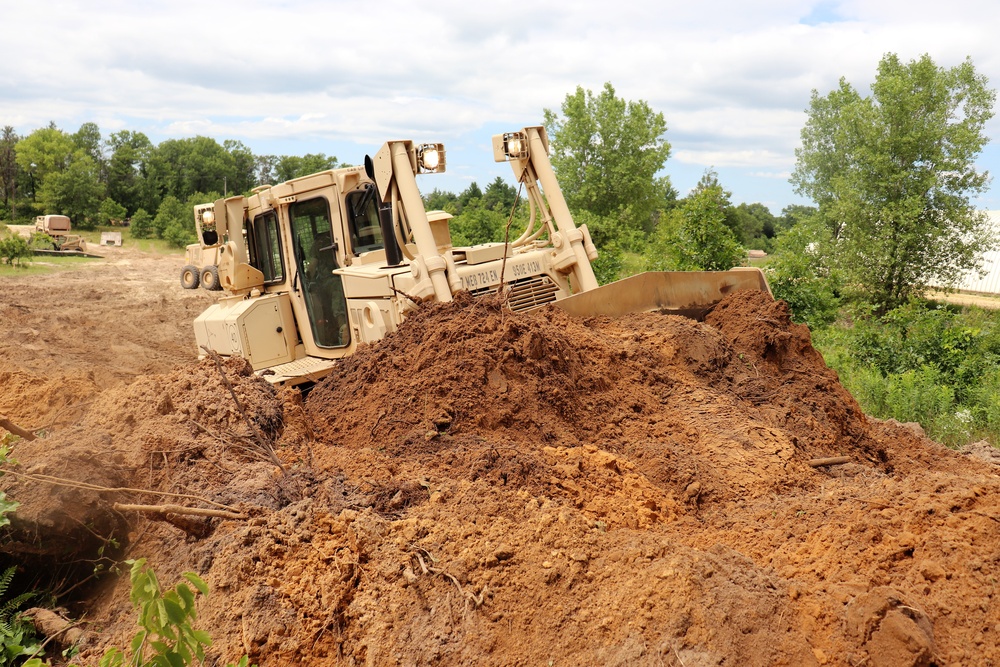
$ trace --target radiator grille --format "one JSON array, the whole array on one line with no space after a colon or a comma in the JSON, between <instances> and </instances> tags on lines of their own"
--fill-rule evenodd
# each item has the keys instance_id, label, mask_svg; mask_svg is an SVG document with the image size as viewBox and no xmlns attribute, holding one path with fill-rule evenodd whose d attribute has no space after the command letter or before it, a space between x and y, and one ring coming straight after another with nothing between
<instances>
[{"instance_id":1,"label":"radiator grille","mask_svg":"<svg viewBox=\"0 0 1000 667\"><path fill-rule=\"evenodd\" d=\"M549 277L541 275L508 283L509 291L508 305L512 311L519 312L534 309L554 302L559 288ZM492 287L470 291L473 296L478 297L497 293L497 287Z\"/></svg>"}]
</instances>

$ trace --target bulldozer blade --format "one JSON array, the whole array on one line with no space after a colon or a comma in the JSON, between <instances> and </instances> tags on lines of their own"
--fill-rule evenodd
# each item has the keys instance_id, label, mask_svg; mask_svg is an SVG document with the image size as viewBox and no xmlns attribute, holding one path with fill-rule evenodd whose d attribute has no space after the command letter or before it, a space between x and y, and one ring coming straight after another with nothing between
<instances>
[{"instance_id":1,"label":"bulldozer blade","mask_svg":"<svg viewBox=\"0 0 1000 667\"><path fill-rule=\"evenodd\" d=\"M590 291L579 293L553 303L573 316L584 317L601 315L615 317L636 312L656 311L701 320L708 311L726 296L736 291L748 289L762 291L773 297L763 272L758 268L740 267L728 271L704 272L687 271L643 273L611 283Z\"/></svg>"},{"instance_id":2,"label":"bulldozer blade","mask_svg":"<svg viewBox=\"0 0 1000 667\"><path fill-rule=\"evenodd\" d=\"M103 259L105 255L99 255L87 252L76 250L65 250L43 249L33 249L32 251L33 255L46 256L63 256L82 257L99 259Z\"/></svg>"}]
</instances>

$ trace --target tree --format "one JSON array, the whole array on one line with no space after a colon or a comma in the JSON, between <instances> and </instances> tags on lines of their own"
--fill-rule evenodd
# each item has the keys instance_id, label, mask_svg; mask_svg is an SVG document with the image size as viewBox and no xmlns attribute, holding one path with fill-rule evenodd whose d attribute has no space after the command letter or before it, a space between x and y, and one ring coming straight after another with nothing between
<instances>
[{"instance_id":1,"label":"tree","mask_svg":"<svg viewBox=\"0 0 1000 667\"><path fill-rule=\"evenodd\" d=\"M473 202L474 202L477 207L481 202L483 195L482 190L475 181L472 181L468 187L458 195L458 209L459 213Z\"/></svg>"},{"instance_id":2,"label":"tree","mask_svg":"<svg viewBox=\"0 0 1000 667\"><path fill-rule=\"evenodd\" d=\"M77 150L81 150L85 153L90 156L102 171L105 165L105 157L103 149L103 143L99 127L96 123L91 122L87 122L82 124L78 131L71 136Z\"/></svg>"},{"instance_id":3,"label":"tree","mask_svg":"<svg viewBox=\"0 0 1000 667\"><path fill-rule=\"evenodd\" d=\"M180 200L185 200L195 192L222 191L229 181L236 182L237 178L232 155L213 138L199 136L191 138L166 140L160 143L154 151L149 161L148 174L160 198L171 195Z\"/></svg>"},{"instance_id":4,"label":"tree","mask_svg":"<svg viewBox=\"0 0 1000 667\"><path fill-rule=\"evenodd\" d=\"M104 194L104 186L99 180L99 167L90 156L82 151L78 151L65 169L48 175L38 192L38 198L46 213L68 215L76 227L83 229L91 229L97 224L99 211Z\"/></svg>"},{"instance_id":5,"label":"tree","mask_svg":"<svg viewBox=\"0 0 1000 667\"><path fill-rule=\"evenodd\" d=\"M106 197L99 207L98 224L102 225L119 224L126 218L127 214L125 207L116 202L111 197Z\"/></svg>"},{"instance_id":6,"label":"tree","mask_svg":"<svg viewBox=\"0 0 1000 667\"><path fill-rule=\"evenodd\" d=\"M487 186L482 196L482 203L485 208L496 211L507 213L512 209L517 198L517 190L508 184L499 176Z\"/></svg>"},{"instance_id":7,"label":"tree","mask_svg":"<svg viewBox=\"0 0 1000 667\"><path fill-rule=\"evenodd\" d=\"M727 214L731 211L730 194L720 185L714 172L708 171L693 192L666 215L654 238L650 260L650 268L656 270L680 269L685 270L727 270L739 264L745 255L745 251L726 222Z\"/></svg>"},{"instance_id":8,"label":"tree","mask_svg":"<svg viewBox=\"0 0 1000 667\"><path fill-rule=\"evenodd\" d=\"M15 148L18 141L18 137L12 126L6 125L3 129L0 138L0 194L3 200L3 208L10 211L10 220L14 221L16 217L16 206L18 169L16 161L16 152Z\"/></svg>"},{"instance_id":9,"label":"tree","mask_svg":"<svg viewBox=\"0 0 1000 667\"><path fill-rule=\"evenodd\" d=\"M196 240L194 231L193 214L184 204L172 195L168 195L163 200L152 223L153 231L156 237L168 240L173 246L182 247Z\"/></svg>"},{"instance_id":10,"label":"tree","mask_svg":"<svg viewBox=\"0 0 1000 667\"><path fill-rule=\"evenodd\" d=\"M782 209L780 217L776 219L776 230L779 234L790 229L798 223L812 218L817 215L818 211L817 207L797 204L789 205Z\"/></svg>"},{"instance_id":11,"label":"tree","mask_svg":"<svg viewBox=\"0 0 1000 667\"><path fill-rule=\"evenodd\" d=\"M256 183L261 184L274 184L279 182L276 171L279 160L278 156L272 155L255 156L254 175Z\"/></svg>"},{"instance_id":12,"label":"tree","mask_svg":"<svg viewBox=\"0 0 1000 667\"><path fill-rule=\"evenodd\" d=\"M964 273L981 267L981 252L995 247L985 214L975 209L970 198L988 188L988 173L977 171L975 160L987 142L983 126L993 115L994 92L969 60L951 69L937 67L927 54L904 65L895 54L887 54L880 62L871 97L862 97L845 79L825 97L813 91L792 181L798 192L814 199L836 242L837 259L847 278L874 307L877 314L885 313L921 291L928 283L954 283Z\"/></svg>"},{"instance_id":13,"label":"tree","mask_svg":"<svg viewBox=\"0 0 1000 667\"><path fill-rule=\"evenodd\" d=\"M453 246L467 246L504 240L504 232L508 217L503 213L480 206L475 205L466 207L461 214L453 219L450 226L452 235Z\"/></svg>"},{"instance_id":14,"label":"tree","mask_svg":"<svg viewBox=\"0 0 1000 667\"><path fill-rule=\"evenodd\" d=\"M141 206L148 205L146 181L147 164L154 149L153 145L144 133L125 130L111 134L106 143L106 147L110 152L107 167L107 192L108 196L125 207L128 214L134 214Z\"/></svg>"},{"instance_id":15,"label":"tree","mask_svg":"<svg viewBox=\"0 0 1000 667\"><path fill-rule=\"evenodd\" d=\"M744 246L765 249L770 250L770 239L775 238L777 227L777 219L763 203L742 203L732 209L729 220L731 220L730 227Z\"/></svg>"},{"instance_id":16,"label":"tree","mask_svg":"<svg viewBox=\"0 0 1000 667\"><path fill-rule=\"evenodd\" d=\"M232 163L231 177L224 183L225 190L224 194L235 193L233 194L249 193L251 189L257 185L256 174L257 162L252 152L243 142L228 139L223 142L223 147L229 155Z\"/></svg>"},{"instance_id":17,"label":"tree","mask_svg":"<svg viewBox=\"0 0 1000 667\"><path fill-rule=\"evenodd\" d=\"M655 222L655 213L677 196L666 177L656 178L670 154L670 144L662 137L667 129L663 114L654 112L645 101L630 102L617 97L611 84L607 82L598 96L578 86L575 93L567 95L561 107L562 116L548 109L544 109L544 123L550 134L553 154L551 160L560 180L560 187L571 210L586 210L600 217L620 219L626 227L651 231Z\"/></svg>"},{"instance_id":18,"label":"tree","mask_svg":"<svg viewBox=\"0 0 1000 667\"><path fill-rule=\"evenodd\" d=\"M323 171L338 168L337 157L321 154L307 154L303 156L280 156L274 169L275 171L276 182L281 182Z\"/></svg>"},{"instance_id":19,"label":"tree","mask_svg":"<svg viewBox=\"0 0 1000 667\"><path fill-rule=\"evenodd\" d=\"M36 130L16 143L15 150L18 169L29 176L33 202L37 200L45 182L51 174L60 172L67 168L77 149L72 137L56 127L55 123L50 123L48 127Z\"/></svg>"},{"instance_id":20,"label":"tree","mask_svg":"<svg viewBox=\"0 0 1000 667\"><path fill-rule=\"evenodd\" d=\"M424 203L427 210L440 210L449 212L454 214L457 210L458 197L453 193L435 188L428 194L423 196Z\"/></svg>"},{"instance_id":21,"label":"tree","mask_svg":"<svg viewBox=\"0 0 1000 667\"><path fill-rule=\"evenodd\" d=\"M144 209L141 208L133 212L130 222L130 230L132 238L141 239L152 238L157 234L153 222L153 217Z\"/></svg>"}]
</instances>

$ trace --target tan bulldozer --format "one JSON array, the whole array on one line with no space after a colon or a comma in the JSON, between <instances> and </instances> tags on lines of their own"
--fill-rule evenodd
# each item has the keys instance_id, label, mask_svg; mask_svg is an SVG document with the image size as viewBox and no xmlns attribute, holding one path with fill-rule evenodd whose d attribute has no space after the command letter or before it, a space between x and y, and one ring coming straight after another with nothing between
<instances>
[{"instance_id":1,"label":"tan bulldozer","mask_svg":"<svg viewBox=\"0 0 1000 667\"><path fill-rule=\"evenodd\" d=\"M45 247L33 247L33 253L37 255L58 255L69 254L90 257L99 257L88 253L87 243L82 236L70 233L72 226L70 218L64 215L42 215L36 217L34 225L13 225L7 226L15 233L29 241L39 237L45 242Z\"/></svg>"},{"instance_id":2,"label":"tan bulldozer","mask_svg":"<svg viewBox=\"0 0 1000 667\"><path fill-rule=\"evenodd\" d=\"M731 292L746 288L771 293L761 270L646 273L600 287L590 263L598 256L586 225L575 226L548 158L548 140L544 128L536 126L493 137L494 160L510 162L516 179L526 189L530 215L526 227L511 242L462 247L452 245L447 212L425 210L415 176L445 171L444 145L390 140L362 166L335 169L256 189L249 197L235 196L195 207L199 234L209 219L217 236L202 240L201 246L217 248L218 283L225 295L194 320L198 349L247 358L254 370L276 385L314 383L361 344L375 342L397 328L420 302L448 302L462 289L479 298L502 290L508 307L517 311L556 305L577 316L610 315L652 310L698 317Z\"/></svg>"}]
</instances>

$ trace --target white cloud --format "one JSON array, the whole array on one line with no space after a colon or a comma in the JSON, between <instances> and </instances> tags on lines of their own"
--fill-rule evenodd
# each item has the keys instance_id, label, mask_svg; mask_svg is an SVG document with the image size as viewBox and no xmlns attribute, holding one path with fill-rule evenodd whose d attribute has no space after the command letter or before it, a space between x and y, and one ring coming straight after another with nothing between
<instances>
[{"instance_id":1,"label":"white cloud","mask_svg":"<svg viewBox=\"0 0 1000 667\"><path fill-rule=\"evenodd\" d=\"M418 3L391 0L366 4L309 0L219 2L91 0L87 2L2 2L5 31L0 56L9 66L0 70L0 121L26 133L53 120L68 130L92 119L106 132L134 128L155 137L206 135L293 149L311 141L377 145L389 137L435 138L470 147L485 141L471 136L489 126L538 124L543 108L555 108L578 85L597 91L609 80L623 98L645 100L666 116L674 160L687 165L754 167L771 179L790 171L811 90L832 90L841 75L866 92L882 55L891 50L907 60L928 52L941 65L955 65L968 55L989 79L1000 82L1000 47L992 34L1000 16L1000 4L969 0L950 3L946 11L928 0L849 0L829 2L793 0L682 2L578 0L536 0L527 11L500 1L437 0ZM458 151L449 153L449 168L465 177L475 170Z\"/></svg>"},{"instance_id":2,"label":"white cloud","mask_svg":"<svg viewBox=\"0 0 1000 667\"><path fill-rule=\"evenodd\" d=\"M762 150L713 151L709 150L699 151L681 150L675 152L673 157L679 162L690 165L718 167L772 167L777 168L789 166L789 159L785 154Z\"/></svg>"}]
</instances>

